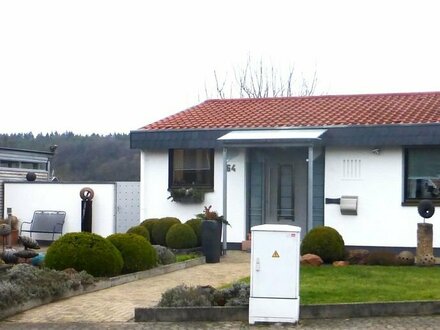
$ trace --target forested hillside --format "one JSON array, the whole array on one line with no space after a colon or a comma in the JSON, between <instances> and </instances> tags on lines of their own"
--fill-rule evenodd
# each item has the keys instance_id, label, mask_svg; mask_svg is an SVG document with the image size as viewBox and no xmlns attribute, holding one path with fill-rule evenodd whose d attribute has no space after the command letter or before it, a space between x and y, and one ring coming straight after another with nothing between
<instances>
[{"instance_id":1,"label":"forested hillside","mask_svg":"<svg viewBox=\"0 0 440 330\"><path fill-rule=\"evenodd\" d=\"M50 146L57 145L52 164L56 177L62 181L135 181L139 180L139 151L130 149L129 144L129 135L125 134L113 134L104 136L95 134L84 136L67 132L61 134L57 133L45 134L39 134L35 136L31 133L23 134L0 134L0 147L4 147L45 151L49 151Z\"/></svg>"}]
</instances>

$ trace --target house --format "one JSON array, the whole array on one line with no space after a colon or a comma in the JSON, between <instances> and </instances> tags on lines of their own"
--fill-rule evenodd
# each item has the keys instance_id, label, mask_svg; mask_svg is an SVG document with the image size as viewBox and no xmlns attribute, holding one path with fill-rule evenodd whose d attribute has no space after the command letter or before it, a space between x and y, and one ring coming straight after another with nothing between
<instances>
[{"instance_id":1,"label":"house","mask_svg":"<svg viewBox=\"0 0 440 330\"><path fill-rule=\"evenodd\" d=\"M29 172L35 173L35 181L48 181L50 177L50 168L51 160L53 156L53 152L48 152L14 148L0 147L0 217L7 217L7 215L4 203L4 181L26 181L26 177Z\"/></svg>"},{"instance_id":2,"label":"house","mask_svg":"<svg viewBox=\"0 0 440 330\"><path fill-rule=\"evenodd\" d=\"M227 234L228 248L236 248L246 237L252 226L267 223L291 224L301 227L303 234L319 225L332 226L340 232L348 246L367 246L395 248L416 246L417 223L422 221L416 207L421 198L440 202L440 92L356 95L339 95L275 98L210 100L131 132L131 148L141 149L141 218L175 216L184 221L201 212L205 204L225 215L230 224ZM180 188L189 195L193 187L204 193L204 201L170 201L170 191ZM430 220L434 223L434 247L440 247L440 238L437 227L439 217L436 213Z\"/></svg>"}]
</instances>

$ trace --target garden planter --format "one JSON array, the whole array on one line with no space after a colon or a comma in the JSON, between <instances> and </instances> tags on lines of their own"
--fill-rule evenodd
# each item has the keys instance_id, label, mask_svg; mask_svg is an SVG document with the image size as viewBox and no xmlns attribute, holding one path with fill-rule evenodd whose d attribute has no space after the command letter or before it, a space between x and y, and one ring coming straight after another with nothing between
<instances>
[{"instance_id":1,"label":"garden planter","mask_svg":"<svg viewBox=\"0 0 440 330\"><path fill-rule=\"evenodd\" d=\"M221 249L221 244L222 224L220 221L212 220L203 220L201 226L201 233L202 247L202 251L206 259L206 263L216 263L220 261Z\"/></svg>"}]
</instances>

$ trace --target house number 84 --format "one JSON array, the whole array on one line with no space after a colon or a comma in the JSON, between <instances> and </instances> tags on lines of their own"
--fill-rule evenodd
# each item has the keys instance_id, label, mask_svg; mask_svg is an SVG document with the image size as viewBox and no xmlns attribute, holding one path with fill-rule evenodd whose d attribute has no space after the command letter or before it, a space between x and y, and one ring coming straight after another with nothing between
<instances>
[{"instance_id":1,"label":"house number 84","mask_svg":"<svg viewBox=\"0 0 440 330\"><path fill-rule=\"evenodd\" d=\"M236 170L235 164L227 164L226 166L227 172L231 172L231 171L235 172Z\"/></svg>"}]
</instances>

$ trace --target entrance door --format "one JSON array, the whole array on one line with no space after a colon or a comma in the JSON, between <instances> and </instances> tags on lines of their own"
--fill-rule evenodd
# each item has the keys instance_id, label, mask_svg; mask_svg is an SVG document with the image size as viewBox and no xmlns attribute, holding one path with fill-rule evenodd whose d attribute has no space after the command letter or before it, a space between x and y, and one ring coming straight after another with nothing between
<instances>
[{"instance_id":1,"label":"entrance door","mask_svg":"<svg viewBox=\"0 0 440 330\"><path fill-rule=\"evenodd\" d=\"M307 221L307 149L303 148L256 148L249 151L249 174L248 178L249 196L248 203L249 227L266 223L275 224L288 224L301 227L306 233Z\"/></svg>"},{"instance_id":2,"label":"entrance door","mask_svg":"<svg viewBox=\"0 0 440 330\"><path fill-rule=\"evenodd\" d=\"M264 223L293 224L294 218L294 164L292 160L287 162L280 159L270 159L265 165L265 202Z\"/></svg>"}]
</instances>

